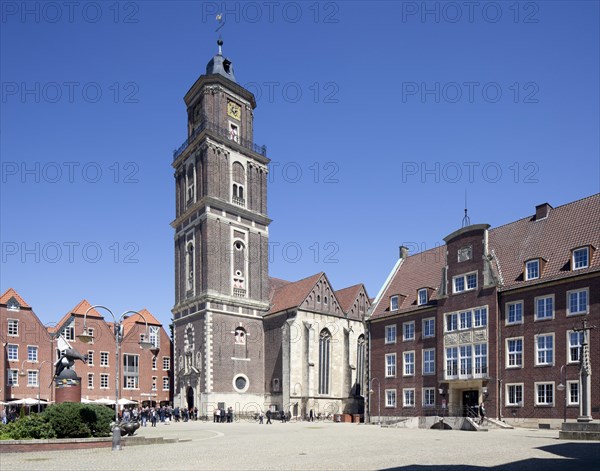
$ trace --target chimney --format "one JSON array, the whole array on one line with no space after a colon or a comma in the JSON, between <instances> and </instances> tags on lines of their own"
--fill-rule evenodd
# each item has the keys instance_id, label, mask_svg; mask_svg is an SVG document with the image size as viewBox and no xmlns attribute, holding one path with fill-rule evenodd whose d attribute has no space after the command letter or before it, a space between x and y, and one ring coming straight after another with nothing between
<instances>
[{"instance_id":1,"label":"chimney","mask_svg":"<svg viewBox=\"0 0 600 471\"><path fill-rule=\"evenodd\" d=\"M542 219L546 218L549 214L551 208L553 207L548 203L542 203L544 204L537 205L536 208L536 212L535 219L536 221Z\"/></svg>"},{"instance_id":2,"label":"chimney","mask_svg":"<svg viewBox=\"0 0 600 471\"><path fill-rule=\"evenodd\" d=\"M402 259L406 259L408 255L409 251L409 249L405 246L400 246L400 258Z\"/></svg>"}]
</instances>

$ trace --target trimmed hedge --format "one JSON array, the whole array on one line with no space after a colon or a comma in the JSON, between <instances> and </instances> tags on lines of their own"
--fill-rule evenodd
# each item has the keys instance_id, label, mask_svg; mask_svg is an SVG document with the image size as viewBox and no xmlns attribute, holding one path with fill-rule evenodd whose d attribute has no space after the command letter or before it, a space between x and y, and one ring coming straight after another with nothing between
<instances>
[{"instance_id":1,"label":"trimmed hedge","mask_svg":"<svg viewBox=\"0 0 600 471\"><path fill-rule=\"evenodd\" d=\"M26 439L72 438L81 438L111 436L111 423L114 419L114 412L106 406L91 404L69 403L62 403L48 407L44 412L20 418L14 422L4 425L0 425L0 440L13 439L17 440Z\"/></svg>"}]
</instances>

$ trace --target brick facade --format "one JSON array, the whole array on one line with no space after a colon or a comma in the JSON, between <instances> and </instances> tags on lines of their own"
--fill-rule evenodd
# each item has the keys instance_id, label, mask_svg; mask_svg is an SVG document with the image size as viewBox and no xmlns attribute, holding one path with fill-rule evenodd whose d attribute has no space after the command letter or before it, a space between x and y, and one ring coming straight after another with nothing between
<instances>
[{"instance_id":1,"label":"brick facade","mask_svg":"<svg viewBox=\"0 0 600 471\"><path fill-rule=\"evenodd\" d=\"M568 419L580 417L579 354L579 339L572 329L581 329L584 318L591 325L600 325L600 259L595 251L600 241L600 235L595 224L600 216L600 194L557 208L545 204L537 207L535 215L495 229L483 224L469 225L447 236L445 245L410 257L405 249L370 313L370 379L371 383L370 410L372 418L380 413L387 420L404 416L441 415L468 415L476 404L484 402L489 416L511 421L526 420L558 422L565 414ZM600 331L591 329L589 343L592 368L600 363ZM600 378L592 375L592 417L600 418ZM423 372L424 358L435 348L435 372ZM424 321L427 317L435 320L435 335L424 339ZM414 339L403 340L403 325L414 322ZM579 267L574 266L574 249L584 257ZM405 354L414 365L414 372L405 370ZM421 305L418 293L424 288L427 292L427 301ZM392 362L395 354L395 372L388 362ZM533 260L530 272L527 263ZM379 380L381 393L376 389Z\"/></svg>"}]
</instances>

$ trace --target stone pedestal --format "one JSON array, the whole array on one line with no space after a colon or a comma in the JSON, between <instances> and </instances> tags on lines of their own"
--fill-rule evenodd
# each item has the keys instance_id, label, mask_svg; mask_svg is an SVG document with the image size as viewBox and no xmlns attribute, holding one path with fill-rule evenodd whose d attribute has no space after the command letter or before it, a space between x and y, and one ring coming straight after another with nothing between
<instances>
[{"instance_id":1,"label":"stone pedestal","mask_svg":"<svg viewBox=\"0 0 600 471\"><path fill-rule=\"evenodd\" d=\"M563 423L561 431L559 431L559 439L578 440L596 440L600 441L600 422L589 422L585 423L579 422L567 422Z\"/></svg>"},{"instance_id":2,"label":"stone pedestal","mask_svg":"<svg viewBox=\"0 0 600 471\"><path fill-rule=\"evenodd\" d=\"M55 403L74 402L81 402L81 379L72 369L64 369L61 373L55 380Z\"/></svg>"}]
</instances>

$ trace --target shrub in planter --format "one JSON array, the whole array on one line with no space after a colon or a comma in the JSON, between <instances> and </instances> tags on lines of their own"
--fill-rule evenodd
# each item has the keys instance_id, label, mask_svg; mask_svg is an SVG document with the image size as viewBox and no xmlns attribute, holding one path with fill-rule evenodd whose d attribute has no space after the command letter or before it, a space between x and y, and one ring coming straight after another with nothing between
<instances>
[{"instance_id":1,"label":"shrub in planter","mask_svg":"<svg viewBox=\"0 0 600 471\"><path fill-rule=\"evenodd\" d=\"M33 414L17 420L8 424L4 425L0 428L0 439L11 439L15 440L36 439L43 439L56 438L56 434L49 423L44 418L42 415Z\"/></svg>"},{"instance_id":2,"label":"shrub in planter","mask_svg":"<svg viewBox=\"0 0 600 471\"><path fill-rule=\"evenodd\" d=\"M111 410L101 405L97 405L74 403L62 403L48 407L42 414L55 432L58 438L78 438L106 436L110 435L110 423L113 417Z\"/></svg>"}]
</instances>

